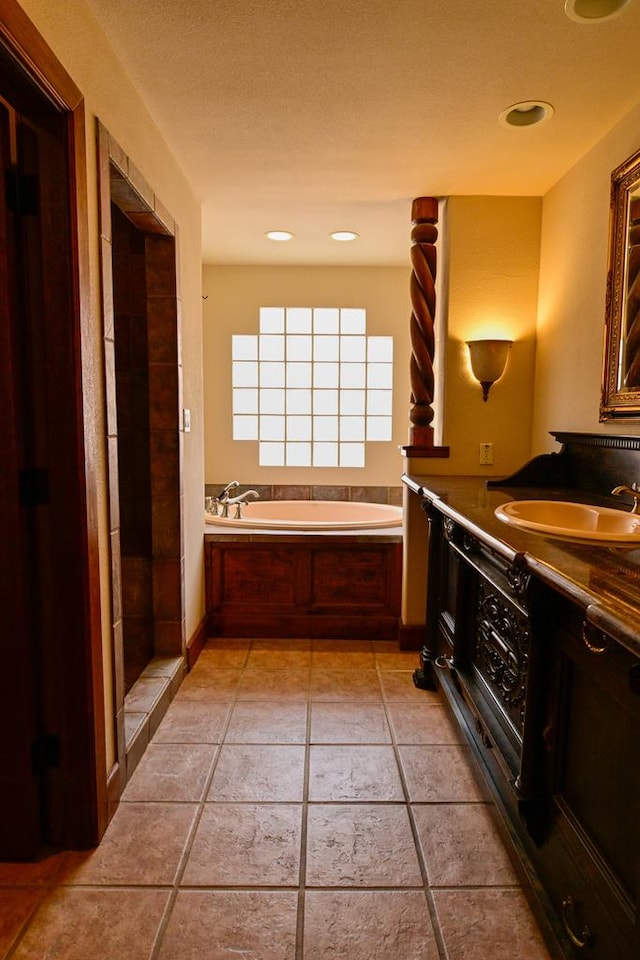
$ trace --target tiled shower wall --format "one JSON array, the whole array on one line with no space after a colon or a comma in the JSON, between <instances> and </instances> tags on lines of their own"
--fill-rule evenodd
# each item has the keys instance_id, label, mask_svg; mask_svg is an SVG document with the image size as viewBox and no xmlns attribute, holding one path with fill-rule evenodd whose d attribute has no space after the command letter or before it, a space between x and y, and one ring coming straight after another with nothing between
<instances>
[{"instance_id":1,"label":"tiled shower wall","mask_svg":"<svg viewBox=\"0 0 640 960\"><path fill-rule=\"evenodd\" d=\"M149 406L149 370L147 336L147 308L145 238L114 205L112 209L114 317L115 325L115 350L119 477L120 531L125 692L129 690L154 654L153 616Z\"/></svg>"},{"instance_id":2,"label":"tiled shower wall","mask_svg":"<svg viewBox=\"0 0 640 960\"><path fill-rule=\"evenodd\" d=\"M149 186L103 125L98 122L99 197L107 433L109 520L111 551L111 592L112 598L114 755L109 774L110 805L115 808L129 771L127 725L134 720L124 694L141 662L151 651L153 658L136 684L154 682L162 675L170 687L185 655L185 620L182 468L183 438L180 426L182 368L180 358L180 300L177 285L177 226ZM125 618L133 609L151 617L150 643L132 672L125 664ZM144 543L145 556L141 563L121 540L129 540L120 519L145 498ZM129 413L117 399L117 386L143 406L144 427L120 438L120 429ZM121 296L114 288L114 271L126 285L134 271L144 275L140 287ZM132 245L113 244L121 214L133 225ZM132 501L128 487L130 471L145 476L145 494L138 491ZM168 706L159 700L152 711L135 710L146 718L144 730L151 729L151 712L157 725L160 718L156 706ZM134 362L137 367L146 366L146 372L122 378L123 367ZM156 660L171 658L170 672L165 678ZM116 325L126 347L116 359ZM117 261L121 252L128 266Z\"/></svg>"}]
</instances>

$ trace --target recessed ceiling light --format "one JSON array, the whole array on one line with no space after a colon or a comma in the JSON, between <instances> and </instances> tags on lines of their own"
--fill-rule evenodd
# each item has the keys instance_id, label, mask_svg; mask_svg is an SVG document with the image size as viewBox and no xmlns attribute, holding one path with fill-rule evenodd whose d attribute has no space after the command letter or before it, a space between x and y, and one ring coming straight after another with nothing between
<instances>
[{"instance_id":1,"label":"recessed ceiling light","mask_svg":"<svg viewBox=\"0 0 640 960\"><path fill-rule=\"evenodd\" d=\"M291 232L279 230L274 230L266 233L265 236L269 239L275 241L282 241L280 242L291 240L294 236Z\"/></svg>"},{"instance_id":2,"label":"recessed ceiling light","mask_svg":"<svg viewBox=\"0 0 640 960\"><path fill-rule=\"evenodd\" d=\"M330 234L330 238L337 241L346 242L352 241L358 238L359 236L356 232L350 231L335 231Z\"/></svg>"},{"instance_id":3,"label":"recessed ceiling light","mask_svg":"<svg viewBox=\"0 0 640 960\"><path fill-rule=\"evenodd\" d=\"M583 23L589 23L600 22L617 17L633 0L565 0L565 12L570 19Z\"/></svg>"},{"instance_id":4,"label":"recessed ceiling light","mask_svg":"<svg viewBox=\"0 0 640 960\"><path fill-rule=\"evenodd\" d=\"M539 124L550 118L553 114L554 110L551 104L540 101L524 101L512 105L505 109L499 116L499 120L503 125L511 127L526 127Z\"/></svg>"}]
</instances>

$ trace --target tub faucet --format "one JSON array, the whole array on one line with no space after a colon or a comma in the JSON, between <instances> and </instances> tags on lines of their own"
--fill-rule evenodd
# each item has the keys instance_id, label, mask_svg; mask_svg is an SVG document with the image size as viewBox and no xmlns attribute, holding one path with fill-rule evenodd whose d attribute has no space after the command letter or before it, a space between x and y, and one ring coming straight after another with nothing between
<instances>
[{"instance_id":1,"label":"tub faucet","mask_svg":"<svg viewBox=\"0 0 640 960\"><path fill-rule=\"evenodd\" d=\"M242 514L241 512L243 503L249 498L254 499L259 499L259 493L253 489L249 489L234 498L228 498L226 502L227 511L224 515L228 516L228 507L232 505L236 506L234 517L236 519L242 519Z\"/></svg>"},{"instance_id":2,"label":"tub faucet","mask_svg":"<svg viewBox=\"0 0 640 960\"><path fill-rule=\"evenodd\" d=\"M614 495L626 494L632 497L634 502L630 512L633 513L640 513L640 491L636 482L634 482L629 486L624 484L615 487L611 492Z\"/></svg>"},{"instance_id":3,"label":"tub faucet","mask_svg":"<svg viewBox=\"0 0 640 960\"><path fill-rule=\"evenodd\" d=\"M226 499L228 499L229 492L239 486L239 481L235 480L230 481L218 495L216 499L220 502L222 502Z\"/></svg>"},{"instance_id":4,"label":"tub faucet","mask_svg":"<svg viewBox=\"0 0 640 960\"><path fill-rule=\"evenodd\" d=\"M228 517L228 503L230 491L238 487L240 482L236 480L231 480L220 492L215 498L211 498L213 505L213 514L216 516Z\"/></svg>"}]
</instances>

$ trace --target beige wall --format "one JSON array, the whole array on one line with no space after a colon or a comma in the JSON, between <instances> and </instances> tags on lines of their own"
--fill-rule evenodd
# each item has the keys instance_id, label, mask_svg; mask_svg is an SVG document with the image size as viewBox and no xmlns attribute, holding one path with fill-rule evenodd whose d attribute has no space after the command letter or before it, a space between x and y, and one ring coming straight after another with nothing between
<instances>
[{"instance_id":1,"label":"beige wall","mask_svg":"<svg viewBox=\"0 0 640 960\"><path fill-rule=\"evenodd\" d=\"M448 297L443 420L443 444L450 447L449 459L412 461L411 471L419 473L494 476L507 475L529 458L536 338L536 322L540 234L542 203L540 198L496 197L450 197L446 225L448 253ZM483 402L481 388L471 375L466 340L493 337L514 340L504 376L492 387L487 401ZM479 445L482 441L493 443L494 463L490 466L479 466Z\"/></svg>"},{"instance_id":2,"label":"beige wall","mask_svg":"<svg viewBox=\"0 0 640 960\"><path fill-rule=\"evenodd\" d=\"M528 458L534 369L541 207L540 198L454 197L449 200L448 229L450 252L447 373L445 390L444 439L451 449L449 472L459 474L503 475L518 467ZM492 387L487 402L483 401L480 387L470 374L466 340L487 337L507 338L514 341L504 376ZM480 468L478 446L483 440L493 443L494 465Z\"/></svg>"},{"instance_id":3,"label":"beige wall","mask_svg":"<svg viewBox=\"0 0 640 960\"><path fill-rule=\"evenodd\" d=\"M409 335L410 301L409 296L410 268L262 267L214 266L204 266L203 280L204 306L204 376L206 481L211 483L233 479L254 483L375 485L399 485L404 461L398 448L407 442L408 434L410 340ZM394 340L394 429L392 442L369 443L366 447L366 467L357 469L259 467L257 442L233 441L231 415L231 338L233 334L254 334L258 333L259 307L268 306L329 306L364 307L367 311L367 333L374 336L391 335Z\"/></svg>"},{"instance_id":4,"label":"beige wall","mask_svg":"<svg viewBox=\"0 0 640 960\"><path fill-rule=\"evenodd\" d=\"M544 198L543 211L538 329L538 345L532 438L532 451L537 452L559 449L547 431L558 430L638 434L638 424L599 422L607 269L610 179L612 170L640 148L640 105L624 119L573 168Z\"/></svg>"},{"instance_id":5,"label":"beige wall","mask_svg":"<svg viewBox=\"0 0 640 960\"><path fill-rule=\"evenodd\" d=\"M336 268L204 266L204 329L206 481L213 482L234 478L263 483L396 484L407 465L397 449L408 442L410 336L409 331L410 304L409 295L410 266L408 233L407 268ZM448 310L443 320L448 327L445 343L446 376L443 409L437 412L443 422L443 442L451 448L450 459L429 461L424 472L500 475L517 468L529 456L534 364L541 207L540 198L449 197L446 227L449 249ZM367 444L365 468L359 470L259 468L256 444L231 440L231 334L257 332L260 305L292 305L365 306L368 334L394 336L394 438L390 444ZM479 336L499 336L515 339L507 371L484 404L479 386L469 375L466 339ZM480 468L477 449L483 440L494 443L494 465Z\"/></svg>"},{"instance_id":6,"label":"beige wall","mask_svg":"<svg viewBox=\"0 0 640 960\"><path fill-rule=\"evenodd\" d=\"M177 165L135 90L122 70L82 0L67 0L63 3L53 3L49 0L22 0L22 6L85 97L89 208L91 306L96 362L91 381L84 387L95 395L95 421L88 426L95 434L95 447L101 454L99 502L101 521L100 562L101 566L106 700L108 710L111 703L111 676L109 568L105 462L103 457L105 430L103 399L102 337L100 304L95 126L95 117L99 118L115 138L177 222L179 230L179 278L182 301L182 345L184 406L192 408L192 432L185 436L184 448L186 629L188 637L200 622L203 612L202 517L203 453L201 405L202 375L200 207L183 173ZM112 741L108 744L109 762L114 759L114 749ZM107 729L110 733L114 726L108 716Z\"/></svg>"}]
</instances>

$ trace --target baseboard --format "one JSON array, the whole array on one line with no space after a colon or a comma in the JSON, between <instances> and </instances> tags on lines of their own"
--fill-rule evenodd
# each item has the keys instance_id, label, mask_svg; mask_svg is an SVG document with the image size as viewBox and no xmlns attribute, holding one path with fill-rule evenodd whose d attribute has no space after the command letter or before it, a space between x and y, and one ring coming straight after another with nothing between
<instances>
[{"instance_id":1,"label":"baseboard","mask_svg":"<svg viewBox=\"0 0 640 960\"><path fill-rule=\"evenodd\" d=\"M202 619L191 637L187 640L186 655L187 670L190 671L195 664L206 643L208 635L208 629L207 618L205 615Z\"/></svg>"},{"instance_id":2,"label":"baseboard","mask_svg":"<svg viewBox=\"0 0 640 960\"><path fill-rule=\"evenodd\" d=\"M425 645L426 639L426 624L400 624L399 633L399 646L401 650L419 650Z\"/></svg>"},{"instance_id":3,"label":"baseboard","mask_svg":"<svg viewBox=\"0 0 640 960\"><path fill-rule=\"evenodd\" d=\"M121 769L119 762L115 762L110 771L107 780L108 819L110 822L119 804L121 794L124 787L122 780Z\"/></svg>"}]
</instances>

